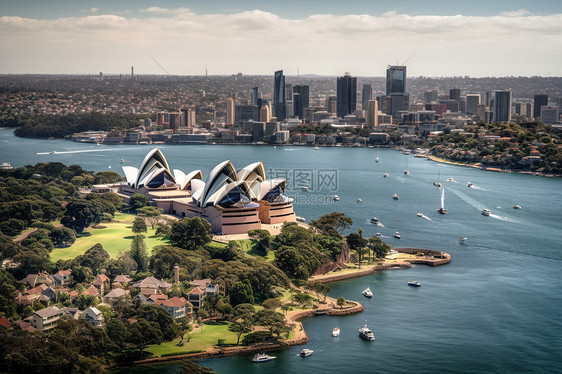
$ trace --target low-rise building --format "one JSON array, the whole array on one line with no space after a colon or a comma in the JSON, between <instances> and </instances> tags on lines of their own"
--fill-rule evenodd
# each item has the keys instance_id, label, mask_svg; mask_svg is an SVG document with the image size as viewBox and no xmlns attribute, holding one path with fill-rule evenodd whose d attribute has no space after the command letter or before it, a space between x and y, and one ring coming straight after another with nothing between
<instances>
[{"instance_id":1,"label":"low-rise building","mask_svg":"<svg viewBox=\"0 0 562 374\"><path fill-rule=\"evenodd\" d=\"M55 306L51 306L37 311L32 315L31 324L33 327L40 331L45 332L52 330L58 323L60 319L64 312Z\"/></svg>"}]
</instances>

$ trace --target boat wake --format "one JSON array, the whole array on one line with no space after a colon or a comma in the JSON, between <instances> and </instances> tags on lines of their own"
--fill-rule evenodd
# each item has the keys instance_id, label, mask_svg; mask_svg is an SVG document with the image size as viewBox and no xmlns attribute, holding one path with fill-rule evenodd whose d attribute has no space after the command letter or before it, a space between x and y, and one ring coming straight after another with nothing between
<instances>
[{"instance_id":1,"label":"boat wake","mask_svg":"<svg viewBox=\"0 0 562 374\"><path fill-rule=\"evenodd\" d=\"M473 184L474 185L472 185L468 188L470 188L477 190L485 191L487 190L483 188Z\"/></svg>"},{"instance_id":2,"label":"boat wake","mask_svg":"<svg viewBox=\"0 0 562 374\"><path fill-rule=\"evenodd\" d=\"M114 148L110 149L105 149L85 150L65 151L42 152L40 152L35 153L36 155L63 154L87 153L98 152L119 151L128 150L139 149L137 148Z\"/></svg>"},{"instance_id":3,"label":"boat wake","mask_svg":"<svg viewBox=\"0 0 562 374\"><path fill-rule=\"evenodd\" d=\"M465 202L475 208L481 211L481 210L485 208L482 204L470 197L461 192L455 191L457 190L450 189L451 192L460 198Z\"/></svg>"},{"instance_id":4,"label":"boat wake","mask_svg":"<svg viewBox=\"0 0 562 374\"><path fill-rule=\"evenodd\" d=\"M421 218L423 218L429 221L431 221L433 220L429 217L423 214L422 213Z\"/></svg>"},{"instance_id":5,"label":"boat wake","mask_svg":"<svg viewBox=\"0 0 562 374\"><path fill-rule=\"evenodd\" d=\"M503 216L501 216L494 214L490 214L490 217L501 220L506 222L519 223L521 223L518 220Z\"/></svg>"},{"instance_id":6,"label":"boat wake","mask_svg":"<svg viewBox=\"0 0 562 374\"><path fill-rule=\"evenodd\" d=\"M295 151L299 149L293 148L283 148L284 151Z\"/></svg>"}]
</instances>

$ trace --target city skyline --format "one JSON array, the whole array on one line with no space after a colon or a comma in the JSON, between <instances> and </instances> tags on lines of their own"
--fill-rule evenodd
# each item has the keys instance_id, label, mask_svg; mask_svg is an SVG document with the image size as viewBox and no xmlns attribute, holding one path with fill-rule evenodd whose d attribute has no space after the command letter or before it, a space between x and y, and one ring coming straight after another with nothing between
<instances>
[{"instance_id":1,"label":"city skyline","mask_svg":"<svg viewBox=\"0 0 562 374\"><path fill-rule=\"evenodd\" d=\"M194 1L121 1L116 4L106 1L55 1L47 3L35 0L26 0L19 2L2 2L0 22L0 54L10 57L0 61L0 74L99 74L130 74L131 66L135 66L135 74L184 75L228 75L240 72L252 75L267 75L282 68L288 76L311 74L338 76L347 70L354 76L384 76L387 65L408 65L409 76L562 76L562 4L555 1L499 1L492 4L479 0L466 5L434 0L422 4L408 0L395 4L376 1L353 1L346 4L314 1L301 4L291 0L281 6L273 2L241 1L234 4L222 0L205 5Z\"/></svg>"}]
</instances>

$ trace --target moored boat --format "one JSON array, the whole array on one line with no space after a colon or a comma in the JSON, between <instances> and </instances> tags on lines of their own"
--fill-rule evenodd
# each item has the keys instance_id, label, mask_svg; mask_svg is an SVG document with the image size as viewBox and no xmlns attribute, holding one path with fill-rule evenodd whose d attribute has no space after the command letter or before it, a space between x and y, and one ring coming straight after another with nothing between
<instances>
[{"instance_id":1,"label":"moored boat","mask_svg":"<svg viewBox=\"0 0 562 374\"><path fill-rule=\"evenodd\" d=\"M395 232L393 236L398 239L402 238L401 237L400 233L399 232Z\"/></svg>"},{"instance_id":2,"label":"moored boat","mask_svg":"<svg viewBox=\"0 0 562 374\"><path fill-rule=\"evenodd\" d=\"M274 356L270 356L264 353L258 353L253 357L252 362L257 363L267 362L276 359L276 357Z\"/></svg>"},{"instance_id":3,"label":"moored boat","mask_svg":"<svg viewBox=\"0 0 562 374\"><path fill-rule=\"evenodd\" d=\"M303 186L301 187L302 191L309 191L309 190L308 186Z\"/></svg>"},{"instance_id":4,"label":"moored boat","mask_svg":"<svg viewBox=\"0 0 562 374\"><path fill-rule=\"evenodd\" d=\"M337 327L335 327L332 332L332 336L335 337L339 337L340 333L340 329Z\"/></svg>"},{"instance_id":5,"label":"moored boat","mask_svg":"<svg viewBox=\"0 0 562 374\"><path fill-rule=\"evenodd\" d=\"M364 327L359 329L359 336L365 340L374 341L375 339L374 335L371 329L368 328L366 322L364 326Z\"/></svg>"},{"instance_id":6,"label":"moored boat","mask_svg":"<svg viewBox=\"0 0 562 374\"><path fill-rule=\"evenodd\" d=\"M373 295L372 292L369 287L362 291L362 293L363 295L368 298L372 298Z\"/></svg>"},{"instance_id":7,"label":"moored boat","mask_svg":"<svg viewBox=\"0 0 562 374\"><path fill-rule=\"evenodd\" d=\"M359 203L359 204L363 202L363 200L359 198L358 200L357 198L357 203Z\"/></svg>"},{"instance_id":8,"label":"moored boat","mask_svg":"<svg viewBox=\"0 0 562 374\"><path fill-rule=\"evenodd\" d=\"M399 195L397 194L393 194L393 199L398 200L399 199Z\"/></svg>"},{"instance_id":9,"label":"moored boat","mask_svg":"<svg viewBox=\"0 0 562 374\"><path fill-rule=\"evenodd\" d=\"M310 349L305 348L301 350L300 355L302 357L307 357L311 355L314 351Z\"/></svg>"},{"instance_id":10,"label":"moored boat","mask_svg":"<svg viewBox=\"0 0 562 374\"><path fill-rule=\"evenodd\" d=\"M516 209L521 209L521 206L519 205L514 205L513 208Z\"/></svg>"}]
</instances>

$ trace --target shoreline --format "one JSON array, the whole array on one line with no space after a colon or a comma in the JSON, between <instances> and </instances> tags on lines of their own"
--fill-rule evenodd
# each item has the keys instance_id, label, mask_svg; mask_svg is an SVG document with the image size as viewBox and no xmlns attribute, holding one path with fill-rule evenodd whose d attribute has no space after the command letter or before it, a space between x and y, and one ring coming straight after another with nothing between
<instances>
[{"instance_id":1,"label":"shoreline","mask_svg":"<svg viewBox=\"0 0 562 374\"><path fill-rule=\"evenodd\" d=\"M333 297L327 296L325 303L320 303L318 308L293 311L285 315L286 323L295 325L295 335L293 339L282 340L277 343L267 343L248 347L240 346L223 348L214 346L203 352L190 353L181 355L162 357L157 357L136 361L124 366L111 366L105 369L110 370L134 366L153 365L175 361L180 361L185 359L196 360L239 355L247 355L260 352L280 350L308 343L308 338L300 320L318 315L341 316L363 312L363 306L358 302L346 299L346 306L336 307L336 301ZM339 274L329 273L313 276L307 279L311 282L326 283L368 276L380 270L403 269L411 268L415 264L422 264L430 266L437 266L447 264L451 261L451 256L447 252L416 248L394 248L399 253L404 253L418 256L419 258L404 259L397 262L378 265L367 265L367 269Z\"/></svg>"}]
</instances>

